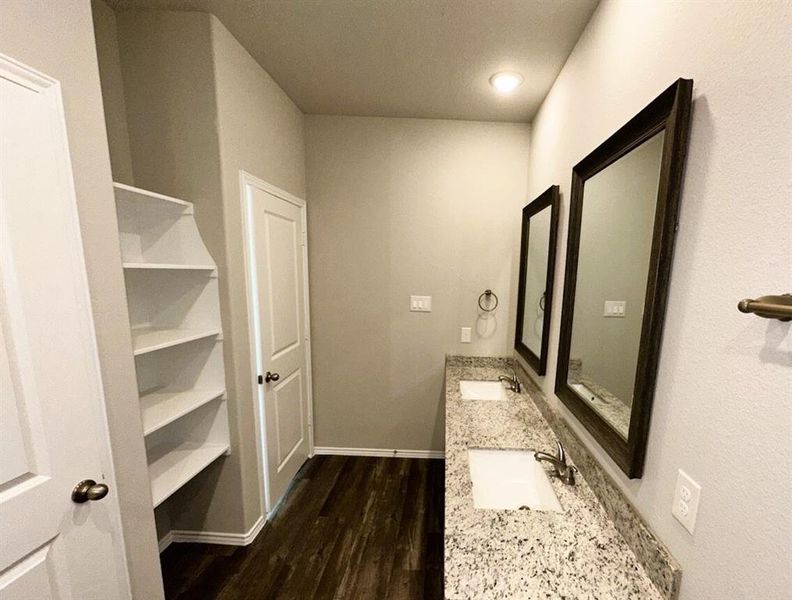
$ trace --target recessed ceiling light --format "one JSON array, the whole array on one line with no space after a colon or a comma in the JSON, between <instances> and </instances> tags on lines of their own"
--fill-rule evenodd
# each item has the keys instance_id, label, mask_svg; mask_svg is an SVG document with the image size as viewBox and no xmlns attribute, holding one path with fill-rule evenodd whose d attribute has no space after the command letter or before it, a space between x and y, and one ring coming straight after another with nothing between
<instances>
[{"instance_id":1,"label":"recessed ceiling light","mask_svg":"<svg viewBox=\"0 0 792 600\"><path fill-rule=\"evenodd\" d=\"M519 73L504 71L492 75L490 79L490 83L499 93L504 94L510 93L520 85L523 81L523 77Z\"/></svg>"}]
</instances>

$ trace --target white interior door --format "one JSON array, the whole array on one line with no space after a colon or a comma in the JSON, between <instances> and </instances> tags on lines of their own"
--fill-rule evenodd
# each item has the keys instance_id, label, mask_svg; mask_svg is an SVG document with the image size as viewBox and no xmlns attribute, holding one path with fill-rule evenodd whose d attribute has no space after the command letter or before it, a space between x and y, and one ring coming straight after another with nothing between
<instances>
[{"instance_id":1,"label":"white interior door","mask_svg":"<svg viewBox=\"0 0 792 600\"><path fill-rule=\"evenodd\" d=\"M0 55L0 596L1 600L94 599L129 598L118 507L114 493L102 392L60 92L58 83ZM88 478L111 486L108 497L78 504L70 496L77 483Z\"/></svg>"},{"instance_id":2,"label":"white interior door","mask_svg":"<svg viewBox=\"0 0 792 600\"><path fill-rule=\"evenodd\" d=\"M265 484L266 507L269 512L276 505L299 468L308 457L311 449L310 433L310 382L307 325L305 270L305 206L303 201L251 177L243 177L243 201L245 205L249 291L254 332L254 353L259 380L258 395L263 414L262 444L265 456Z\"/></svg>"}]
</instances>

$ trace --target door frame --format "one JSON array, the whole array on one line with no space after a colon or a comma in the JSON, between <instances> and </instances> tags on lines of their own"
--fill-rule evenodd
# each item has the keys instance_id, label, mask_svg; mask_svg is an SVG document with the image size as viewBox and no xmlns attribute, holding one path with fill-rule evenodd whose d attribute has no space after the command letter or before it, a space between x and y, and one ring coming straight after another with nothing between
<instances>
[{"instance_id":1,"label":"door frame","mask_svg":"<svg viewBox=\"0 0 792 600\"><path fill-rule=\"evenodd\" d=\"M267 453L267 444L264 396L265 392L264 387L258 384L260 344L261 331L258 321L258 299L255 293L257 288L255 278L255 257L252 251L252 207L246 189L250 185L296 206L300 209L303 227L302 234L303 283L305 329L304 336L306 356L306 378L309 457L314 455L314 440L310 317L306 201L283 190L240 169L240 193L246 290L248 331L251 361L251 381L256 391L254 406L256 425L257 457L261 478L261 506L262 514L267 520L277 507L273 505L269 487L269 463Z\"/></svg>"}]
</instances>

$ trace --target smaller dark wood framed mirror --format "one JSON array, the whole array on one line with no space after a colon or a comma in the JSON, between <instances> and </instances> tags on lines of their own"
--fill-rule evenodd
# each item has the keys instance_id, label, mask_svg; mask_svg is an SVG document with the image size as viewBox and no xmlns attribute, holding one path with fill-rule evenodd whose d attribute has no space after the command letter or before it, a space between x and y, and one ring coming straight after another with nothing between
<instances>
[{"instance_id":1,"label":"smaller dark wood framed mirror","mask_svg":"<svg viewBox=\"0 0 792 600\"><path fill-rule=\"evenodd\" d=\"M522 228L515 343L515 348L522 358L540 375L544 375L546 371L550 321L553 293L553 286L558 220L559 186L552 186L524 208L522 212Z\"/></svg>"},{"instance_id":2,"label":"smaller dark wood framed mirror","mask_svg":"<svg viewBox=\"0 0 792 600\"><path fill-rule=\"evenodd\" d=\"M563 304L555 393L630 478L639 478L643 472L678 217L679 197L687 147L693 81L679 79L573 168Z\"/></svg>"}]
</instances>

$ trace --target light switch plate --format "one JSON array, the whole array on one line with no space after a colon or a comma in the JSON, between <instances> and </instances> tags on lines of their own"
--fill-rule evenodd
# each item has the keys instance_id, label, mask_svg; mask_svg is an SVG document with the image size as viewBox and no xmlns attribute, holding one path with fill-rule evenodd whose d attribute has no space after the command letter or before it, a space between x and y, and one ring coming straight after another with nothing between
<instances>
[{"instance_id":1,"label":"light switch plate","mask_svg":"<svg viewBox=\"0 0 792 600\"><path fill-rule=\"evenodd\" d=\"M432 296L420 296L410 295L410 312L431 312L431 304Z\"/></svg>"},{"instance_id":2,"label":"light switch plate","mask_svg":"<svg viewBox=\"0 0 792 600\"><path fill-rule=\"evenodd\" d=\"M687 530L692 536L695 526L701 490L701 486L691 479L685 472L679 469L672 508L672 514Z\"/></svg>"},{"instance_id":3,"label":"light switch plate","mask_svg":"<svg viewBox=\"0 0 792 600\"><path fill-rule=\"evenodd\" d=\"M626 311L626 301L605 301L604 306L604 311L603 316L613 318L624 318Z\"/></svg>"},{"instance_id":4,"label":"light switch plate","mask_svg":"<svg viewBox=\"0 0 792 600\"><path fill-rule=\"evenodd\" d=\"M471 343L471 335L472 331L470 327L460 327L460 343Z\"/></svg>"}]
</instances>

